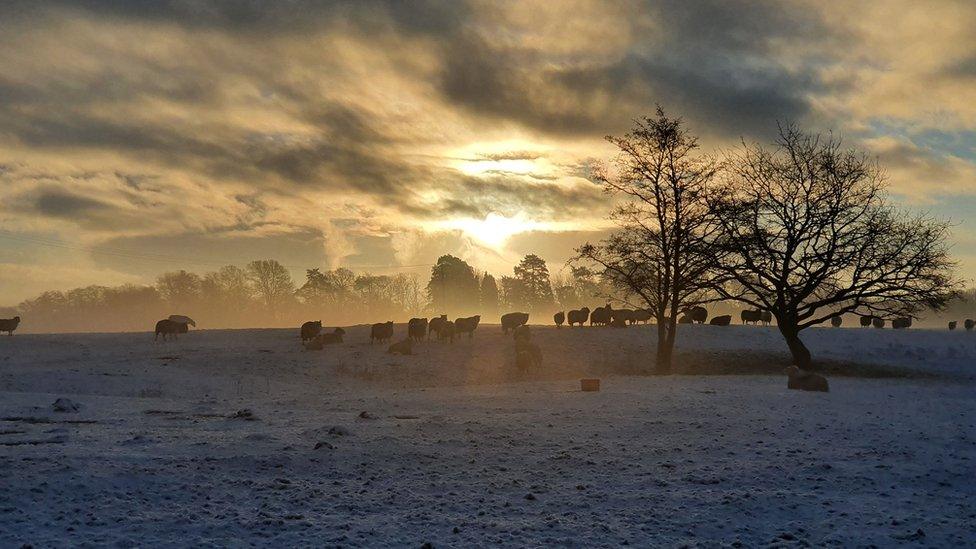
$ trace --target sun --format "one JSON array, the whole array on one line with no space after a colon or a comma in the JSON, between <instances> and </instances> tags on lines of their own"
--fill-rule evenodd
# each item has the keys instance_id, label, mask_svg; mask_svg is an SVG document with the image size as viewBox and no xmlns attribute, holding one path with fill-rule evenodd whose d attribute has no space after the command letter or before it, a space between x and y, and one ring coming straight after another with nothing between
<instances>
[{"instance_id":1,"label":"sun","mask_svg":"<svg viewBox=\"0 0 976 549\"><path fill-rule=\"evenodd\" d=\"M470 218L463 218L452 220L446 223L447 227L460 230L467 236L484 245L499 250L513 235L537 229L541 224L527 218L522 214L511 217L507 217L493 212L486 215L484 219Z\"/></svg>"}]
</instances>

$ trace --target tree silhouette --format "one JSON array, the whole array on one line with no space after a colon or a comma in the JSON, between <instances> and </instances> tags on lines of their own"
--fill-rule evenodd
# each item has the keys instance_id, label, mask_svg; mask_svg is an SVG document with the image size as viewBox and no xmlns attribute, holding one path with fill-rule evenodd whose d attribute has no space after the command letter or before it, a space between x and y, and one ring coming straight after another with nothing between
<instances>
[{"instance_id":1,"label":"tree silhouette","mask_svg":"<svg viewBox=\"0 0 976 549\"><path fill-rule=\"evenodd\" d=\"M806 134L791 124L782 128L773 149L745 144L729 156L727 178L709 200L719 220L717 263L728 282L717 287L722 296L772 313L798 367L812 368L810 353L799 337L801 330L821 323L838 314L850 313L886 316L914 316L922 307L941 308L951 299L958 284L952 273L954 266L947 253L947 223L893 209L884 199L884 178L879 168L855 150L843 149L840 140L828 135Z\"/></svg>"},{"instance_id":2,"label":"tree silhouette","mask_svg":"<svg viewBox=\"0 0 976 549\"><path fill-rule=\"evenodd\" d=\"M174 313L194 315L201 297L202 280L199 275L183 270L172 272L164 273L157 278L156 287L161 297L172 309Z\"/></svg>"},{"instance_id":3,"label":"tree silhouette","mask_svg":"<svg viewBox=\"0 0 976 549\"><path fill-rule=\"evenodd\" d=\"M578 299L580 306L586 305L594 299L606 300L610 294L612 289L607 286L600 274L584 265L571 265L570 268L572 286Z\"/></svg>"},{"instance_id":4,"label":"tree silhouette","mask_svg":"<svg viewBox=\"0 0 976 549\"><path fill-rule=\"evenodd\" d=\"M279 314L292 300L294 292L294 285L288 270L275 259L254 260L248 264L246 270L250 282L257 296L262 302L268 313L277 320Z\"/></svg>"},{"instance_id":5,"label":"tree silhouette","mask_svg":"<svg viewBox=\"0 0 976 549\"><path fill-rule=\"evenodd\" d=\"M356 299L354 285L356 276L352 271L343 268L322 272L317 268L306 270L306 282L297 290L296 294L314 315L339 316L351 309Z\"/></svg>"},{"instance_id":6,"label":"tree silhouette","mask_svg":"<svg viewBox=\"0 0 976 549\"><path fill-rule=\"evenodd\" d=\"M555 302L548 269L545 261L534 254L528 254L513 268L514 278L520 282L521 300L531 312L547 311L554 308Z\"/></svg>"},{"instance_id":7,"label":"tree silhouette","mask_svg":"<svg viewBox=\"0 0 976 549\"><path fill-rule=\"evenodd\" d=\"M481 314L491 318L497 315L499 306L499 292L495 278L491 275L485 272L480 284L480 299L479 299Z\"/></svg>"},{"instance_id":8,"label":"tree silhouette","mask_svg":"<svg viewBox=\"0 0 976 549\"><path fill-rule=\"evenodd\" d=\"M502 276L500 279L500 300L506 312L513 312L527 307L527 291L523 281L512 276Z\"/></svg>"},{"instance_id":9,"label":"tree silhouette","mask_svg":"<svg viewBox=\"0 0 976 549\"><path fill-rule=\"evenodd\" d=\"M659 106L655 118L646 117L637 121L631 132L622 137L607 137L620 151L610 169L600 170L595 175L608 192L625 200L610 215L619 228L599 244L586 244L579 248L576 260L597 265L603 278L625 297L642 300L656 317L658 334L655 371L663 374L670 373L678 316L684 309L708 301L714 255L708 240L714 229L705 194L717 168L713 161L699 153L697 138L687 132L679 118L669 118Z\"/></svg>"},{"instance_id":10,"label":"tree silhouette","mask_svg":"<svg viewBox=\"0 0 976 549\"><path fill-rule=\"evenodd\" d=\"M435 315L445 313L452 316L466 313L476 309L479 301L479 284L473 268L461 259L451 255L444 255L439 258L433 268L427 290L430 306Z\"/></svg>"}]
</instances>

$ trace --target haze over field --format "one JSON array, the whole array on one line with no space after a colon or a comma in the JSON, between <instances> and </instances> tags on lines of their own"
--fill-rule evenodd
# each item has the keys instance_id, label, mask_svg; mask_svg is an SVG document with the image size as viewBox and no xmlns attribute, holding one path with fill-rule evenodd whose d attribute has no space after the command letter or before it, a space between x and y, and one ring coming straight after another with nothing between
<instances>
[{"instance_id":1,"label":"haze over field","mask_svg":"<svg viewBox=\"0 0 976 549\"><path fill-rule=\"evenodd\" d=\"M724 2L306 2L283 2L4 2L0 9L0 305L12 305L50 289L153 282L158 273L183 269L200 272L268 257L281 261L299 281L307 268L348 267L357 272L425 274L441 254L457 255L478 269L504 275L526 253L537 253L557 271L579 243L605 235L610 201L589 178L592 159L606 160L614 151L601 137L621 133L658 102L683 118L709 151L748 141L770 142L778 120L792 120L814 130L833 130L878 159L887 172L896 201L953 219L953 253L968 274L976 270L976 233L970 212L976 207L976 57L976 8L967 1L791 2L740 1Z\"/></svg>"}]
</instances>

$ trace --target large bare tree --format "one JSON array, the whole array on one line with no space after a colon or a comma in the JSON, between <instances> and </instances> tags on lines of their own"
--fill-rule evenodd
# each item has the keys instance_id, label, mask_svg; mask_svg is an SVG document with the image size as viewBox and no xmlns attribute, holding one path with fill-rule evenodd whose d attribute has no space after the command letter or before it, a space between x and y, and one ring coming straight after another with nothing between
<instances>
[{"instance_id":1,"label":"large bare tree","mask_svg":"<svg viewBox=\"0 0 976 549\"><path fill-rule=\"evenodd\" d=\"M708 247L715 227L705 197L709 183L716 172L716 165L710 158L700 153L697 138L686 130L681 119L668 117L659 106L654 117L645 117L636 121L633 130L622 137L606 137L620 152L608 168L597 172L596 176L608 192L622 199L610 216L619 227L605 240L597 244L588 243L579 248L576 260L597 264L606 280L629 299L635 298L651 310L657 322L658 335L655 368L658 373L670 373L678 316L681 311L708 301L712 277L713 254Z\"/></svg>"},{"instance_id":2,"label":"large bare tree","mask_svg":"<svg viewBox=\"0 0 976 549\"><path fill-rule=\"evenodd\" d=\"M945 222L895 209L885 200L885 180L879 167L862 153L843 147L840 140L830 135L806 134L793 125L782 126L773 148L745 144L728 155L724 177L709 199L719 224L717 263L728 283L717 287L722 296L772 313L796 363L800 368L811 368L811 355L799 336L801 331L843 313L872 314L885 317L912 316L925 307L940 308L952 297L957 283L953 276L954 264L948 254L948 226Z\"/></svg>"}]
</instances>

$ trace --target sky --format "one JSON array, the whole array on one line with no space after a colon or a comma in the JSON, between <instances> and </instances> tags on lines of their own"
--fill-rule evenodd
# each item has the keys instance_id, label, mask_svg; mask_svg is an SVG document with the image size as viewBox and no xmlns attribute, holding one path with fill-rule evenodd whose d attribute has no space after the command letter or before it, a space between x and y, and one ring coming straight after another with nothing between
<instances>
[{"instance_id":1,"label":"sky","mask_svg":"<svg viewBox=\"0 0 976 549\"><path fill-rule=\"evenodd\" d=\"M559 273L577 245L605 235L611 202L587 177L589 166L613 157L605 135L620 135L659 104L700 136L704 151L719 153L742 142L770 143L782 120L833 133L875 157L885 169L895 203L952 220L954 251L966 279L976 266L976 3L968 1L847 1L677 0L602 2L580 1L202 1L197 0L73 1L12 0L0 3L0 305L13 304L43 291L96 284L149 283L161 272L182 269L202 272L259 258L276 258L300 281L306 268L348 267L356 271L429 273L429 265L445 252L460 256L478 268L505 275L523 254L538 253Z\"/></svg>"}]
</instances>

